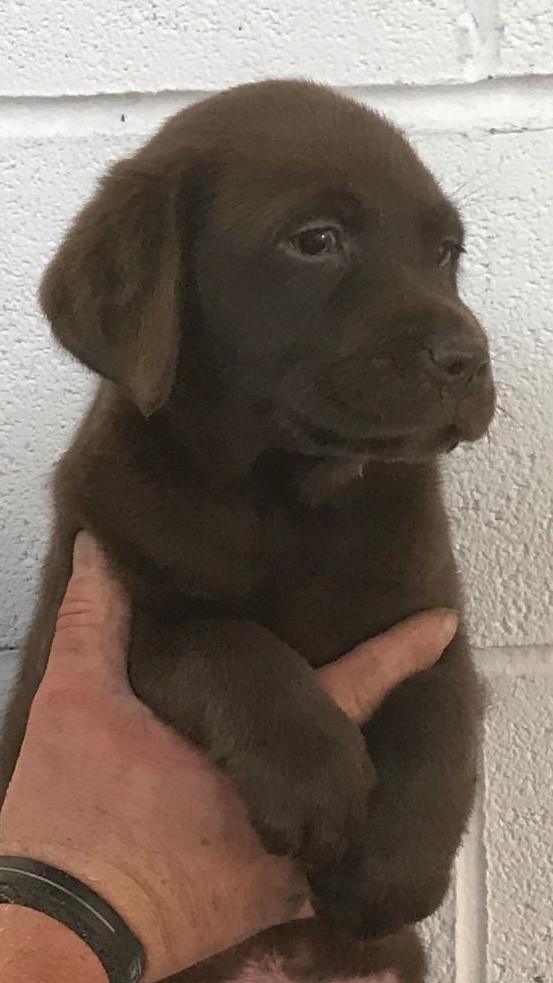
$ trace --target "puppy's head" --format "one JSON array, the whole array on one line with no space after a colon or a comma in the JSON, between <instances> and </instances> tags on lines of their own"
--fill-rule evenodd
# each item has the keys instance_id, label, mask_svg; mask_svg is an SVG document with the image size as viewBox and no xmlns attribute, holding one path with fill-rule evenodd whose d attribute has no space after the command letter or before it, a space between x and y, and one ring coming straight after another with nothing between
<instances>
[{"instance_id":1,"label":"puppy's head","mask_svg":"<svg viewBox=\"0 0 553 983\"><path fill-rule=\"evenodd\" d=\"M44 277L41 302L59 340L87 365L118 384L146 415L156 411L188 382L182 375L194 371L193 360L181 357L193 336L209 354L212 372L264 419L272 443L311 456L418 460L452 448L459 441L476 439L486 431L493 413L494 391L486 339L478 321L458 297L457 273L464 233L458 214L401 134L380 117L322 87L298 82L273 82L236 88L187 110L172 120L134 158L117 165L77 221Z\"/></svg>"}]
</instances>

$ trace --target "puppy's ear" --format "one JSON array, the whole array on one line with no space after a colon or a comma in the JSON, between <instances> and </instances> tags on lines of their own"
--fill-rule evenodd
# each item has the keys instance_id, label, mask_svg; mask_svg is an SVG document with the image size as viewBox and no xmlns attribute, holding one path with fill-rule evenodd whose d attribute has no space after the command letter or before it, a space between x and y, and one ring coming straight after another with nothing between
<instances>
[{"instance_id":1,"label":"puppy's ear","mask_svg":"<svg viewBox=\"0 0 553 983\"><path fill-rule=\"evenodd\" d=\"M121 387L147 417L167 401L173 384L179 348L179 279L182 269L182 243L177 221L179 191L176 179L156 169L142 169L131 160L120 163L105 178L96 195L81 212L46 272L40 289L40 302L58 341L85 365Z\"/></svg>"}]
</instances>

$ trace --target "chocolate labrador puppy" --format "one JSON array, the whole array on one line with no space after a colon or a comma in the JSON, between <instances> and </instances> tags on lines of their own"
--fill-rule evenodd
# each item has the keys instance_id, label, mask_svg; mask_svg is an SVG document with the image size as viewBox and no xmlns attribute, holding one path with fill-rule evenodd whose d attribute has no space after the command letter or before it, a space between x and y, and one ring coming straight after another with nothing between
<instances>
[{"instance_id":1,"label":"chocolate labrador puppy","mask_svg":"<svg viewBox=\"0 0 553 983\"><path fill-rule=\"evenodd\" d=\"M436 667L400 685L361 732L322 692L312 670L415 611L461 603L438 474L438 456L485 433L493 414L494 391L486 336L457 293L457 268L464 241L460 216L398 130L376 114L323 87L293 80L244 86L216 96L177 114L137 155L116 165L76 220L44 277L40 299L58 342L105 380L55 477L56 524L37 611L3 739L3 786L17 756L30 702L43 673L59 601L68 576L73 536L83 526L100 539L132 595L135 614L129 669L134 690L163 720L204 748L233 779L268 850L297 858L307 871L318 919L285 928L179 979L229 980L269 950L280 977L302 980L353 976L389 968L409 983L423 975L415 938L400 929L432 913L445 895L451 865L471 808L479 716L478 685L462 630Z\"/></svg>"}]
</instances>

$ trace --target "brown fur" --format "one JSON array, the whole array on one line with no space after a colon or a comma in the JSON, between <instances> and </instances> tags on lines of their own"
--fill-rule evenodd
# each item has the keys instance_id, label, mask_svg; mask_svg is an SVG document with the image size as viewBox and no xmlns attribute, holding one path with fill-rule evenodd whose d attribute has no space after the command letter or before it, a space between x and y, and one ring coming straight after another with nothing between
<instances>
[{"instance_id":1,"label":"brown fur","mask_svg":"<svg viewBox=\"0 0 553 983\"><path fill-rule=\"evenodd\" d=\"M479 716L478 688L463 630L435 668L401 684L361 732L319 690L312 670L416 610L462 603L439 486L437 455L458 441L479 438L490 422L494 398L485 335L456 292L457 254L463 235L459 217L400 133L379 117L323 88L294 81L246 86L214 97L176 116L132 159L118 163L77 219L46 274L40 298L58 341L104 379L95 402L55 474L56 523L39 603L3 739L1 789L8 781L20 744L28 709L46 663L57 608L69 571L74 532L87 527L104 545L133 596L134 618L129 674L137 694L177 731L202 745L233 778L268 849L293 855L305 864L320 919L277 930L178 979L212 981L233 978L241 964L266 947L283 959L293 980L328 980L393 965L405 983L423 978L420 948L411 934L374 941L430 914L442 900L472 801ZM325 228L323 258L305 255L305 223Z\"/></svg>"}]
</instances>

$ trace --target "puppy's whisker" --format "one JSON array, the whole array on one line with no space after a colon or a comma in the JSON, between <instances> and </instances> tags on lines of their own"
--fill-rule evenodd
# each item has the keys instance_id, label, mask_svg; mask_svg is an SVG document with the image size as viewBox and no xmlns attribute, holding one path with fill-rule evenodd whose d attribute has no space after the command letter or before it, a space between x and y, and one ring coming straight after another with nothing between
<instances>
[{"instance_id":1,"label":"puppy's whisker","mask_svg":"<svg viewBox=\"0 0 553 983\"><path fill-rule=\"evenodd\" d=\"M485 435L486 441L488 461L488 464L491 464L492 456L492 445L491 428L488 428Z\"/></svg>"},{"instance_id":2,"label":"puppy's whisker","mask_svg":"<svg viewBox=\"0 0 553 983\"><path fill-rule=\"evenodd\" d=\"M470 192L460 197L454 197L453 200L459 209L464 209L469 205L474 205L489 199L484 189L480 191Z\"/></svg>"},{"instance_id":3,"label":"puppy's whisker","mask_svg":"<svg viewBox=\"0 0 553 983\"><path fill-rule=\"evenodd\" d=\"M451 191L447 192L451 198L455 196L460 192L470 187L471 183L476 180L480 181L483 176L488 173L488 168L480 167L467 177Z\"/></svg>"},{"instance_id":4,"label":"puppy's whisker","mask_svg":"<svg viewBox=\"0 0 553 983\"><path fill-rule=\"evenodd\" d=\"M517 423L516 417L501 404L497 402L496 407L496 411L508 418L512 423Z\"/></svg>"}]
</instances>

